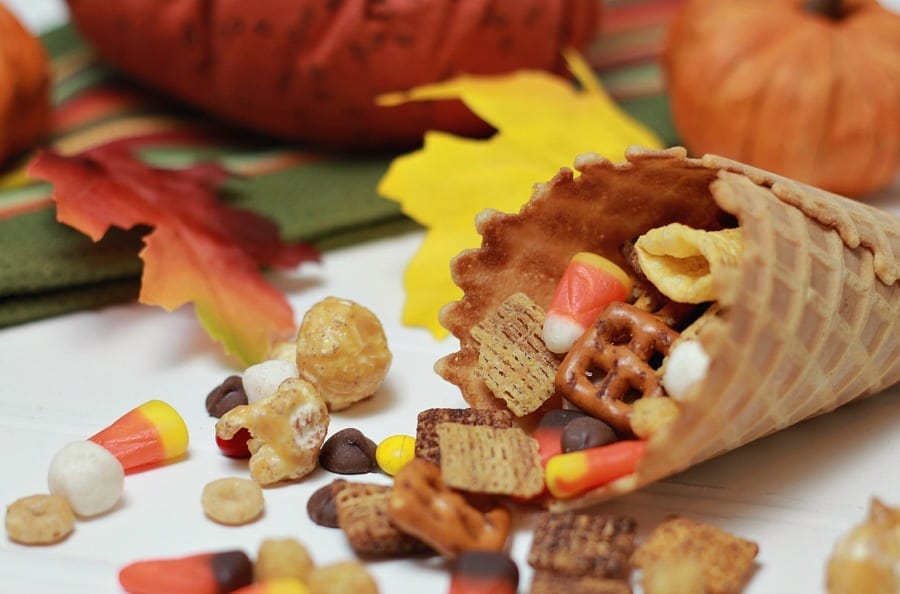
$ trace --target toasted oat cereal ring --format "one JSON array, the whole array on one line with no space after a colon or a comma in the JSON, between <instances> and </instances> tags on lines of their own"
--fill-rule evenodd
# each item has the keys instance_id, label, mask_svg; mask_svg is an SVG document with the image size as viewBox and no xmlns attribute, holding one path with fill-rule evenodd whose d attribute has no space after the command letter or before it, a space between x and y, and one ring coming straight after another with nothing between
<instances>
[{"instance_id":1,"label":"toasted oat cereal ring","mask_svg":"<svg viewBox=\"0 0 900 594\"><path fill-rule=\"evenodd\" d=\"M291 578L304 581L315 565L313 560L305 546L294 538L279 538L277 539L266 539L261 542L254 568L254 580L258 582L286 578Z\"/></svg>"},{"instance_id":2,"label":"toasted oat cereal ring","mask_svg":"<svg viewBox=\"0 0 900 594\"><path fill-rule=\"evenodd\" d=\"M310 591L315 594L345 594L349 593L358 594L379 594L378 585L363 563L355 560L348 560L314 568L310 573L306 581Z\"/></svg>"},{"instance_id":3,"label":"toasted oat cereal ring","mask_svg":"<svg viewBox=\"0 0 900 594\"><path fill-rule=\"evenodd\" d=\"M66 499L57 495L38 494L20 498L7 507L5 522L6 531L11 540L20 544L33 545L53 544L66 538L74 529L75 518L74 513Z\"/></svg>"},{"instance_id":4,"label":"toasted oat cereal ring","mask_svg":"<svg viewBox=\"0 0 900 594\"><path fill-rule=\"evenodd\" d=\"M248 523L256 519L262 514L264 507L264 499L261 487L253 480L234 477L227 477L211 481L204 487L201 498L201 504L206 515L211 519L222 524L231 525L240 525Z\"/></svg>"}]
</instances>

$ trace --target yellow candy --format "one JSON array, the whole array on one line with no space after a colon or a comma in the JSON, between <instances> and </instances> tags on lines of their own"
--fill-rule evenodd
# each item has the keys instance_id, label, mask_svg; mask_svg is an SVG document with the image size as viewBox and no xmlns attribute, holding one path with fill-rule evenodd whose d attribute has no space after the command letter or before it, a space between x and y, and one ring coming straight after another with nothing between
<instances>
[{"instance_id":1,"label":"yellow candy","mask_svg":"<svg viewBox=\"0 0 900 594\"><path fill-rule=\"evenodd\" d=\"M376 461L379 467L387 474L393 476L407 463L415 457L415 440L412 436L398 434L386 438L379 443L376 449Z\"/></svg>"},{"instance_id":2,"label":"yellow candy","mask_svg":"<svg viewBox=\"0 0 900 594\"><path fill-rule=\"evenodd\" d=\"M266 580L258 581L234 591L233 594L309 594L310 590L303 582L298 579L289 577L283 577L281 578L274 578Z\"/></svg>"}]
</instances>

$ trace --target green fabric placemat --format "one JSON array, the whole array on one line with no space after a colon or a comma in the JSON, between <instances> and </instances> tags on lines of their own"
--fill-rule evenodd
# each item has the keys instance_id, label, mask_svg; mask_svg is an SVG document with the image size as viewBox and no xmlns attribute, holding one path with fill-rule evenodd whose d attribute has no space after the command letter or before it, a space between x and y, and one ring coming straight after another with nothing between
<instances>
[{"instance_id":1,"label":"green fabric placemat","mask_svg":"<svg viewBox=\"0 0 900 594\"><path fill-rule=\"evenodd\" d=\"M176 167L212 158L239 172L250 172L227 181L221 196L232 205L257 211L277 222L285 240L313 242L323 250L417 228L416 224L401 214L399 205L378 196L374 189L394 155L350 156L321 155L283 143L263 140L207 120L205 116L169 102L127 80L95 60L87 45L70 25L41 36L57 72L53 96L56 109L64 115L44 144L66 147L85 147L126 138L145 161L163 167ZM32 157L26 154L10 171L0 173L0 327L137 298L142 264L138 257L143 230L112 231L98 243L56 221L48 184L22 181L21 169Z\"/></svg>"},{"instance_id":2,"label":"green fabric placemat","mask_svg":"<svg viewBox=\"0 0 900 594\"><path fill-rule=\"evenodd\" d=\"M143 160L160 167L176 167L211 159L240 174L226 183L222 198L237 207L253 210L274 220L286 240L313 242L321 251L419 228L417 224L403 215L398 204L378 196L375 189L395 154L343 155L328 154L230 129L124 78L98 60L73 27L66 25L40 37L52 59L55 74L53 98L58 117L53 130L41 144L75 151L108 142L126 142ZM32 155L24 155L10 168L0 171L0 327L136 299L139 290L141 229L126 231L113 230L98 243L56 221L49 185L24 178L22 170ZM664 26L674 6L670 0L614 0L607 5L603 30L585 54L609 91L629 113L655 130L668 145L676 142L656 58Z\"/></svg>"}]
</instances>

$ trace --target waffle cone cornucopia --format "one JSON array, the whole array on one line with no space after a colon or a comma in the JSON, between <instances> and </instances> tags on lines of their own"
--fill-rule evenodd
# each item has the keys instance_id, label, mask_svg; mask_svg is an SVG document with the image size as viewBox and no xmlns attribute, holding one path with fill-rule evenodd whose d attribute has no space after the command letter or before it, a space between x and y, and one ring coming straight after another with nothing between
<instances>
[{"instance_id":1,"label":"waffle cone cornucopia","mask_svg":"<svg viewBox=\"0 0 900 594\"><path fill-rule=\"evenodd\" d=\"M577 174L565 168L549 182L537 185L530 201L516 215L485 211L476 222L483 245L458 255L451 264L452 274L465 296L441 310L441 321L460 341L460 350L436 362L436 371L459 388L472 408L504 408L507 404L494 396L477 371L479 346L469 331L513 293L522 292L545 309L572 254L588 250L624 266L629 265L621 247L649 230L676 222L707 231L739 226L745 243L738 263L714 276L718 307L695 335L710 359L706 373L679 401L678 418L652 435L635 472L572 499L551 501L551 509L581 507L620 495L793 424L881 390L900 379L900 219L877 209L720 157L687 158L684 149L653 151L632 147L625 163L614 163L593 155L576 159Z\"/></svg>"}]
</instances>

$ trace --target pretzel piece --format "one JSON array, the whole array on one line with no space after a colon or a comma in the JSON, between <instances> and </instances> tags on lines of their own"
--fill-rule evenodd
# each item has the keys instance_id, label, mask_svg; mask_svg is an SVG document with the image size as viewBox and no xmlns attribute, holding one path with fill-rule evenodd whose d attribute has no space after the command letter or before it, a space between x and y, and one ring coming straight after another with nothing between
<instances>
[{"instance_id":1,"label":"pretzel piece","mask_svg":"<svg viewBox=\"0 0 900 594\"><path fill-rule=\"evenodd\" d=\"M509 534L511 520L510 511L494 498L485 498L483 507L442 483L440 466L421 458L416 458L407 464L397 473L388 508L389 517L398 528L428 544L447 558L454 558L465 550L502 550Z\"/></svg>"},{"instance_id":2,"label":"pretzel piece","mask_svg":"<svg viewBox=\"0 0 900 594\"><path fill-rule=\"evenodd\" d=\"M594 325L577 340L558 369L555 384L560 393L573 404L609 424L623 435L631 435L630 419L633 401L639 398L652 398L666 396L656 371L679 334L660 319L627 303L615 302L606 307Z\"/></svg>"}]
</instances>

